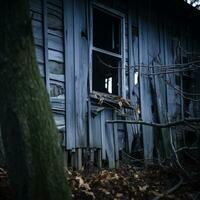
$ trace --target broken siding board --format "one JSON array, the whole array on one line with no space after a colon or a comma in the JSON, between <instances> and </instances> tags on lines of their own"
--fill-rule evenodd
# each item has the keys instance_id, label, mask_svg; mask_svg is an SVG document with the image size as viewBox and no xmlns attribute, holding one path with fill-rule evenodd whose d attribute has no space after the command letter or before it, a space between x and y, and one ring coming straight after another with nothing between
<instances>
[{"instance_id":1,"label":"broken siding board","mask_svg":"<svg viewBox=\"0 0 200 200\"><path fill-rule=\"evenodd\" d=\"M118 130L118 137L119 147L119 151L121 151L125 149L125 134L126 134L125 130Z\"/></svg>"},{"instance_id":2,"label":"broken siding board","mask_svg":"<svg viewBox=\"0 0 200 200\"><path fill-rule=\"evenodd\" d=\"M125 147L125 142L126 132L125 125L120 123L116 124L117 126L118 141L118 151L123 150ZM123 117L117 116L118 121L119 119L123 119Z\"/></svg>"},{"instance_id":3,"label":"broken siding board","mask_svg":"<svg viewBox=\"0 0 200 200\"><path fill-rule=\"evenodd\" d=\"M88 42L87 38L82 35L82 32L85 32L87 27L86 20L87 22L86 9L86 1L84 0L75 0L74 3L74 14L75 12L74 21L74 36L75 58L74 62L75 72L75 93L76 99L75 97L76 109L76 147L79 148L86 147L87 145L87 112L88 106L87 108L88 88L87 89L88 81L88 54L89 50L88 46Z\"/></svg>"},{"instance_id":4,"label":"broken siding board","mask_svg":"<svg viewBox=\"0 0 200 200\"><path fill-rule=\"evenodd\" d=\"M119 165L115 163L118 163L119 159L119 154L118 135L117 124L115 125L106 123L107 120L113 120L116 116L114 113L114 111L110 109L105 109L100 112L99 115L96 116L97 117L99 116L99 119L94 122L96 127L96 125L97 125L99 130L96 130L100 136L101 137L99 142L100 143L95 145L100 145L101 151L102 160L106 160L108 159L110 169L111 168L115 168L114 167ZM94 124L93 127L94 129Z\"/></svg>"},{"instance_id":5,"label":"broken siding board","mask_svg":"<svg viewBox=\"0 0 200 200\"><path fill-rule=\"evenodd\" d=\"M115 167L118 168L119 166L119 138L117 124L113 124L113 130L114 144L115 160ZM117 116L116 111L113 111L113 120L116 120L117 118Z\"/></svg>"},{"instance_id":6,"label":"broken siding board","mask_svg":"<svg viewBox=\"0 0 200 200\"><path fill-rule=\"evenodd\" d=\"M128 153L131 153L132 149L132 145L134 141L133 142L134 138L134 134L133 125L129 124L126 124L127 138L128 147L125 148L128 150Z\"/></svg>"},{"instance_id":7,"label":"broken siding board","mask_svg":"<svg viewBox=\"0 0 200 200\"><path fill-rule=\"evenodd\" d=\"M73 33L74 26L74 22L73 24L74 18L74 1L72 0L65 0L64 3L64 20L65 26L64 24L65 30L64 29L65 37L65 64L66 82L66 86L65 84L66 90L66 94L68 94L66 97L66 146L66 150L75 149L76 145L75 143L76 133L76 122L75 107L76 109L75 102L75 75L74 62L75 58L74 45L74 31Z\"/></svg>"},{"instance_id":8,"label":"broken siding board","mask_svg":"<svg viewBox=\"0 0 200 200\"><path fill-rule=\"evenodd\" d=\"M114 139L114 129L113 124L109 124L105 122L104 121L105 127L105 138L104 138L106 154L108 158L109 166L111 168L115 168L115 148L114 144L115 146ZM113 118L113 111L111 110L107 110L103 111L105 116L105 120L112 120Z\"/></svg>"},{"instance_id":9,"label":"broken siding board","mask_svg":"<svg viewBox=\"0 0 200 200\"><path fill-rule=\"evenodd\" d=\"M90 142L90 148L101 148L101 140L102 136L101 123L101 114L100 112L97 116L93 117L91 117L91 127Z\"/></svg>"},{"instance_id":10,"label":"broken siding board","mask_svg":"<svg viewBox=\"0 0 200 200\"><path fill-rule=\"evenodd\" d=\"M57 97L60 96L58 97L63 98L65 94L64 82L60 81L52 80L50 78L51 89L52 89L50 94L52 98L53 97Z\"/></svg>"},{"instance_id":11,"label":"broken siding board","mask_svg":"<svg viewBox=\"0 0 200 200\"><path fill-rule=\"evenodd\" d=\"M106 122L105 117L105 112L101 112L101 116L100 114L101 118L101 140L102 146L101 144L102 154L102 160L106 160L106 146L105 143L106 145L105 137L106 139L105 135L106 137L105 133L106 135L105 124L105 120Z\"/></svg>"}]
</instances>

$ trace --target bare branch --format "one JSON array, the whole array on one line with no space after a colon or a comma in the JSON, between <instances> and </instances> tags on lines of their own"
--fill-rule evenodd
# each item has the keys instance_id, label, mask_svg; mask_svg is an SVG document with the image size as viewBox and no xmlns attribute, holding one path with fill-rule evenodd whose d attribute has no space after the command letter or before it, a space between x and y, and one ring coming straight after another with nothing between
<instances>
[{"instance_id":1,"label":"bare branch","mask_svg":"<svg viewBox=\"0 0 200 200\"><path fill-rule=\"evenodd\" d=\"M177 121L166 123L161 124L161 123L146 122L142 121L138 120L140 121L128 120L107 120L106 123L110 123L112 124L119 123L136 124L145 125L154 127L163 128L168 128L174 126L176 126L181 125L186 123L184 122L196 123L200 122L200 118L186 118L183 120Z\"/></svg>"}]
</instances>

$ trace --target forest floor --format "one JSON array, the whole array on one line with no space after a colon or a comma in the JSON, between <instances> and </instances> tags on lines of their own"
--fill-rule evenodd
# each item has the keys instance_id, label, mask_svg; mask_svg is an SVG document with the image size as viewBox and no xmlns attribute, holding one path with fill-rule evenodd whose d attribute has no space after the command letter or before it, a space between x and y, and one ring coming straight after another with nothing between
<instances>
[{"instance_id":1,"label":"forest floor","mask_svg":"<svg viewBox=\"0 0 200 200\"><path fill-rule=\"evenodd\" d=\"M134 166L122 164L118 170L103 169L101 170L90 168L86 170L75 171L70 169L66 170L67 177L69 184L71 188L72 195L72 199L77 200L137 200L158 200L162 199L187 200L195 200L200 199L200 177L195 175L195 178L189 179L184 177L175 171L171 169L165 169L156 167L152 167L148 169L144 170L137 170ZM14 200L14 193L9 183L7 172L4 169L0 168L0 200Z\"/></svg>"},{"instance_id":2,"label":"forest floor","mask_svg":"<svg viewBox=\"0 0 200 200\"><path fill-rule=\"evenodd\" d=\"M94 200L92 199L101 200L158 200L162 199L185 200L195 200L200 199L200 176L195 176L195 178L189 179L180 174L173 169L166 169L155 167L150 167L149 169L141 170L137 170L134 166L122 164L118 170L111 170L107 169L96 171L91 172L87 170L77 171L67 170L68 178L72 191L72 196L74 200Z\"/></svg>"}]
</instances>

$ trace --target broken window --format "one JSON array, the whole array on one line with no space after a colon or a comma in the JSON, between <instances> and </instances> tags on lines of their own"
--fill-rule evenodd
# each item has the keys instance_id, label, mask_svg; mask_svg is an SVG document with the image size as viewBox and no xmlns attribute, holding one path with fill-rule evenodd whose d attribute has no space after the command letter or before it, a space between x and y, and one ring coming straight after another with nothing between
<instances>
[{"instance_id":1,"label":"broken window","mask_svg":"<svg viewBox=\"0 0 200 200\"><path fill-rule=\"evenodd\" d=\"M122 19L121 17L100 8L94 7L93 10L93 42L92 63L93 67L92 72L93 70L92 90L112 94L118 95L120 93L119 88L120 90L120 76L122 65L122 57L123 59L122 52L123 52L122 47L121 32L122 34Z\"/></svg>"},{"instance_id":2,"label":"broken window","mask_svg":"<svg viewBox=\"0 0 200 200\"><path fill-rule=\"evenodd\" d=\"M107 93L114 94L118 94L118 68L120 65L120 59L101 53L93 51L93 90L102 92Z\"/></svg>"}]
</instances>

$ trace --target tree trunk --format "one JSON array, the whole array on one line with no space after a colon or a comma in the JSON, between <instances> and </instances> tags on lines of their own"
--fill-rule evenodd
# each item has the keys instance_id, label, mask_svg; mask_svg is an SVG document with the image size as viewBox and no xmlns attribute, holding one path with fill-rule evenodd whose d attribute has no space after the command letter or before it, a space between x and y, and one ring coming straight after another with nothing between
<instances>
[{"instance_id":1,"label":"tree trunk","mask_svg":"<svg viewBox=\"0 0 200 200\"><path fill-rule=\"evenodd\" d=\"M61 149L59 145L56 127L53 118L47 93L43 82L40 77L36 62L35 55L31 24L31 20L29 16L29 6L27 0L7 0L1 2L0 13L0 103L0 120L2 131L2 135L8 167L11 182L16 192L16 200L64 200L69 198L68 188L65 177Z\"/></svg>"}]
</instances>

